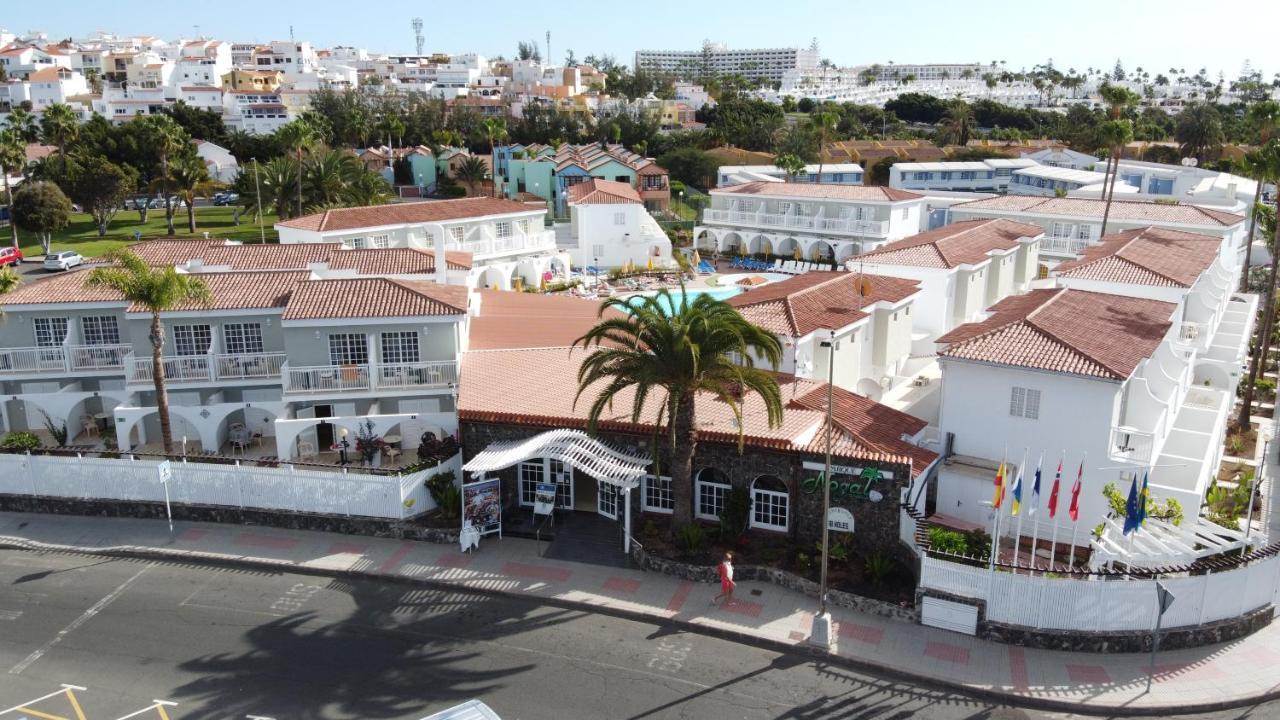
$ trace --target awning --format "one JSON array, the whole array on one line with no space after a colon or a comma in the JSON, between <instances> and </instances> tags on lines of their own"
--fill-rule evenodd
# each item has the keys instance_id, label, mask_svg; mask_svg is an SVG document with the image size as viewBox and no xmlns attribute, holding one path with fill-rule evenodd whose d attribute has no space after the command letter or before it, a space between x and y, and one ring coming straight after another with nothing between
<instances>
[{"instance_id":1,"label":"awning","mask_svg":"<svg viewBox=\"0 0 1280 720\"><path fill-rule=\"evenodd\" d=\"M545 432L525 440L496 442L489 445L464 465L463 470L472 473L495 472L527 460L544 457L558 460L600 481L625 489L637 487L641 478L649 473L650 459L632 456L612 448L582 431L570 429L559 429Z\"/></svg>"}]
</instances>

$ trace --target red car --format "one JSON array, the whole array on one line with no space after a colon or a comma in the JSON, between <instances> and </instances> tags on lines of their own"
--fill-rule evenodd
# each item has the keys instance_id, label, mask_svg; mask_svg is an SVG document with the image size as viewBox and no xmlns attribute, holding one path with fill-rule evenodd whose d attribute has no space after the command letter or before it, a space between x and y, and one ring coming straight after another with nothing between
<instances>
[{"instance_id":1,"label":"red car","mask_svg":"<svg viewBox=\"0 0 1280 720\"><path fill-rule=\"evenodd\" d=\"M23 256L20 249L9 247L0 247L0 267L12 265L16 265L22 262Z\"/></svg>"}]
</instances>

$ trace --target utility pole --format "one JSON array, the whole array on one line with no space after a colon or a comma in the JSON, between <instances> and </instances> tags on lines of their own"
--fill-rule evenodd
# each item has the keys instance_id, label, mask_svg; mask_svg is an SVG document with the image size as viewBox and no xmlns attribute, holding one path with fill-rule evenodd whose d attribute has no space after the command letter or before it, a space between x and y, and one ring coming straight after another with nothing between
<instances>
[{"instance_id":1,"label":"utility pole","mask_svg":"<svg viewBox=\"0 0 1280 720\"><path fill-rule=\"evenodd\" d=\"M832 426L834 363L834 353L836 345L835 332L831 331L828 338L820 342L820 346L828 349L828 376L825 439L825 467L822 480L823 492L823 501L821 518L822 526L822 562L820 570L819 613L814 617L809 643L829 650L834 647L833 626L827 607L828 583L829 523L831 488L832 458Z\"/></svg>"},{"instance_id":2,"label":"utility pole","mask_svg":"<svg viewBox=\"0 0 1280 720\"><path fill-rule=\"evenodd\" d=\"M412 19L411 24L415 34L415 41L416 53L419 57L423 54L424 44L424 38L422 33L423 25L423 21L421 17L416 17Z\"/></svg>"},{"instance_id":3,"label":"utility pole","mask_svg":"<svg viewBox=\"0 0 1280 720\"><path fill-rule=\"evenodd\" d=\"M263 212L261 204L261 194L258 169L258 161L253 157L255 186L255 203L257 207L257 213L260 232L260 242L265 245L265 232Z\"/></svg>"},{"instance_id":4,"label":"utility pole","mask_svg":"<svg viewBox=\"0 0 1280 720\"><path fill-rule=\"evenodd\" d=\"M546 30L546 48L547 52L546 59L546 65L550 66L552 64L551 47L551 34L550 30Z\"/></svg>"}]
</instances>

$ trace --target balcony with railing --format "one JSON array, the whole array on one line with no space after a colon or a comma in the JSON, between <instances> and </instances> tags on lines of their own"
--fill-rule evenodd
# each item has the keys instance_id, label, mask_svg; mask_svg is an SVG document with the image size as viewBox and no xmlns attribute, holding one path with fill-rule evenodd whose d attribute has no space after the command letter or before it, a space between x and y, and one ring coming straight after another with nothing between
<instances>
[{"instance_id":1,"label":"balcony with railing","mask_svg":"<svg viewBox=\"0 0 1280 720\"><path fill-rule=\"evenodd\" d=\"M348 365L334 366L284 367L284 393L289 394L305 394L362 393L383 390L429 389L449 387L457 383L457 363L453 361Z\"/></svg>"},{"instance_id":2,"label":"balcony with railing","mask_svg":"<svg viewBox=\"0 0 1280 720\"><path fill-rule=\"evenodd\" d=\"M1120 426L1112 426L1110 435L1109 456L1111 460L1129 462L1137 464L1149 464L1154 454L1156 439L1155 434L1138 430L1133 428Z\"/></svg>"},{"instance_id":3,"label":"balcony with railing","mask_svg":"<svg viewBox=\"0 0 1280 720\"><path fill-rule=\"evenodd\" d=\"M1041 252L1065 255L1074 255L1079 253L1085 248L1092 244L1090 240L1066 236L1047 236L1042 239L1040 247Z\"/></svg>"},{"instance_id":4,"label":"balcony with railing","mask_svg":"<svg viewBox=\"0 0 1280 720\"><path fill-rule=\"evenodd\" d=\"M126 356L131 352L131 346L114 344L110 345L81 345L0 349L0 376L45 373L94 373L115 374L124 368Z\"/></svg>"},{"instance_id":5,"label":"balcony with railing","mask_svg":"<svg viewBox=\"0 0 1280 720\"><path fill-rule=\"evenodd\" d=\"M457 250L469 252L477 259L516 254L526 254L556 250L555 232L550 230L525 233L517 232L507 236L497 236L488 232L476 233L474 237L468 237L461 241L452 241L446 246L450 250Z\"/></svg>"},{"instance_id":6,"label":"balcony with railing","mask_svg":"<svg viewBox=\"0 0 1280 720\"><path fill-rule=\"evenodd\" d=\"M209 383L228 381L279 381L286 358L285 353L246 353L242 354L207 354L188 356L173 356L161 358L166 381L170 385ZM153 383L153 360L149 355L129 358L128 383Z\"/></svg>"},{"instance_id":7,"label":"balcony with railing","mask_svg":"<svg viewBox=\"0 0 1280 720\"><path fill-rule=\"evenodd\" d=\"M890 222L865 219L840 217L830 218L819 214L810 216L790 214L757 212L753 211L705 209L703 217L705 222L771 228L792 228L804 231L819 231L852 234L862 236L887 236Z\"/></svg>"}]
</instances>

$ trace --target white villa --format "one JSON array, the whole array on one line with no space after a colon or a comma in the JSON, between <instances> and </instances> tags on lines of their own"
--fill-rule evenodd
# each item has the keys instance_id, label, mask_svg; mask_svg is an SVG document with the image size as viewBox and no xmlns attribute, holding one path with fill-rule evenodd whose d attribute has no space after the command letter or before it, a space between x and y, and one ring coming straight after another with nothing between
<instances>
[{"instance_id":1,"label":"white villa","mask_svg":"<svg viewBox=\"0 0 1280 720\"><path fill-rule=\"evenodd\" d=\"M812 272L756 288L728 299L748 320L776 336L784 348L780 371L823 383L831 376L833 384L877 401L884 391L909 379L907 372L913 337L913 307L918 306L919 284L899 278L841 272ZM834 373L829 365L832 350L820 344L834 338Z\"/></svg>"},{"instance_id":2,"label":"white villa","mask_svg":"<svg viewBox=\"0 0 1280 720\"><path fill-rule=\"evenodd\" d=\"M276 223L282 244L309 243L338 243L351 248L410 248L434 252L441 241L446 251L459 251L471 254L471 267L466 282L469 286L511 290L519 283L536 287L549 272L553 277L568 277L569 255L557 247L555 231L546 228L545 220L547 209L545 203L524 203L503 199L479 197L461 199L404 203L379 206L333 209Z\"/></svg>"},{"instance_id":3,"label":"white villa","mask_svg":"<svg viewBox=\"0 0 1280 720\"><path fill-rule=\"evenodd\" d=\"M824 164L809 164L804 167L804 173L795 178L796 182L832 184L863 185L864 181L864 170L859 163L826 163ZM722 187L759 181L772 182L783 182L786 176L784 171L774 165L738 165L736 166L720 166L717 171L717 186Z\"/></svg>"},{"instance_id":4,"label":"white villa","mask_svg":"<svg viewBox=\"0 0 1280 720\"><path fill-rule=\"evenodd\" d=\"M555 229L561 249L569 252L576 267L622 268L630 263L639 268L650 266L662 268L674 266L670 239L646 210L641 195L629 183L595 179L570 185L567 191L571 222L558 224Z\"/></svg>"},{"instance_id":5,"label":"white villa","mask_svg":"<svg viewBox=\"0 0 1280 720\"><path fill-rule=\"evenodd\" d=\"M925 333L930 340L962 324L983 319L986 309L1009 296L1027 292L1036 276L1039 259L1039 244L1044 232L1039 226L1002 219L958 222L891 243L847 262L849 270L908 279L919 282L920 290L915 306L913 330Z\"/></svg>"},{"instance_id":6,"label":"white villa","mask_svg":"<svg viewBox=\"0 0 1280 720\"><path fill-rule=\"evenodd\" d=\"M754 182L711 190L711 206L704 211L702 224L694 228L696 247L704 252L763 254L839 262L887 243L917 233L924 222L924 197L916 193L875 186L761 182Z\"/></svg>"},{"instance_id":7,"label":"white villa","mask_svg":"<svg viewBox=\"0 0 1280 720\"><path fill-rule=\"evenodd\" d=\"M1102 173L1088 170L1036 165L1020 168L1013 172L1006 191L1014 195L1030 195L1046 197L1053 197L1094 186L1100 187L1106 176Z\"/></svg>"},{"instance_id":8,"label":"white villa","mask_svg":"<svg viewBox=\"0 0 1280 720\"><path fill-rule=\"evenodd\" d=\"M1002 193L1008 189L1014 170L1036 166L1035 161L1023 158L993 158L975 161L903 162L890 166L889 187L918 192L936 191Z\"/></svg>"},{"instance_id":9,"label":"white villa","mask_svg":"<svg viewBox=\"0 0 1280 720\"><path fill-rule=\"evenodd\" d=\"M1038 225L1046 232L1040 246L1042 263L1050 268L1058 262L1073 259L1084 249L1097 243L1100 236L1105 204L1101 199L1077 198L1048 198L1008 195L952 205L949 211L951 221L1002 218ZM1215 236L1226 240L1239 251L1242 262L1245 245L1246 223L1241 215L1194 205L1164 202L1142 202L1116 199L1112 204L1108 221L1108 233L1147 227L1156 227Z\"/></svg>"}]
</instances>

